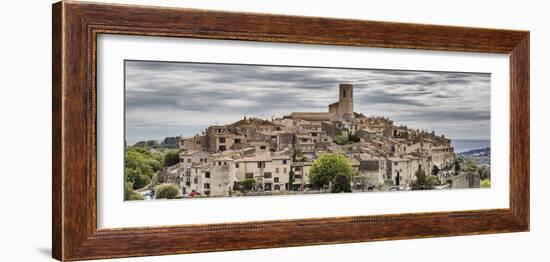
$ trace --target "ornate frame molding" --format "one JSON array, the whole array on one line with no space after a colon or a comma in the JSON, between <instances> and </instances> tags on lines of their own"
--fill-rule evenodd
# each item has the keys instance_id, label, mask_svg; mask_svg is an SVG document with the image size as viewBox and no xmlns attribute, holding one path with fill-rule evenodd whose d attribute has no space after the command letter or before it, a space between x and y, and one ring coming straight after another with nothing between
<instances>
[{"instance_id":1,"label":"ornate frame molding","mask_svg":"<svg viewBox=\"0 0 550 262\"><path fill-rule=\"evenodd\" d=\"M52 96L53 156L52 171L53 231L52 235L53 257L60 260L75 260L260 248L447 236L528 231L529 227L529 32L504 30L350 20L225 12L172 8L103 4L66 1L53 4L53 65ZM265 222L233 223L136 228L97 229L96 222L96 44L98 34L115 34L278 42L434 50L503 53L510 55L510 146L510 208L472 211L443 212L270 221ZM143 242L152 243L160 247L154 250L143 249Z\"/></svg>"}]
</instances>

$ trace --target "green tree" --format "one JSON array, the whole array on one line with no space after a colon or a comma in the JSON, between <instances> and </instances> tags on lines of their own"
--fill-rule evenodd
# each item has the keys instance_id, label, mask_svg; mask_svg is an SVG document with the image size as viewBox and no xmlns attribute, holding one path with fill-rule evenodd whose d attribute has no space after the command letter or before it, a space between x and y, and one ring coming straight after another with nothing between
<instances>
[{"instance_id":1,"label":"green tree","mask_svg":"<svg viewBox=\"0 0 550 262\"><path fill-rule=\"evenodd\" d=\"M427 182L427 177L424 170L421 167L421 165L419 165L417 170L415 173L416 180L412 183L413 185L412 189L415 190L420 190L427 189L427 185L428 181Z\"/></svg>"},{"instance_id":2,"label":"green tree","mask_svg":"<svg viewBox=\"0 0 550 262\"><path fill-rule=\"evenodd\" d=\"M360 142L360 138L357 135L353 134L349 134L348 137L348 141L352 143L355 143Z\"/></svg>"},{"instance_id":3,"label":"green tree","mask_svg":"<svg viewBox=\"0 0 550 262\"><path fill-rule=\"evenodd\" d=\"M428 176L426 182L426 187L430 189L434 187L434 186L438 186L441 185L441 182L438 176L436 176L430 175L432 176Z\"/></svg>"},{"instance_id":4,"label":"green tree","mask_svg":"<svg viewBox=\"0 0 550 262\"><path fill-rule=\"evenodd\" d=\"M456 159L455 158L454 165L454 171L455 175L458 175L461 169L461 167L459 161Z\"/></svg>"},{"instance_id":5,"label":"green tree","mask_svg":"<svg viewBox=\"0 0 550 262\"><path fill-rule=\"evenodd\" d=\"M434 165L432 169L432 170L431 174L434 176L437 176L440 170L438 167L439 166Z\"/></svg>"},{"instance_id":6,"label":"green tree","mask_svg":"<svg viewBox=\"0 0 550 262\"><path fill-rule=\"evenodd\" d=\"M142 200L144 199L142 195L134 191L132 183L125 183L124 197L125 201L136 200Z\"/></svg>"},{"instance_id":7,"label":"green tree","mask_svg":"<svg viewBox=\"0 0 550 262\"><path fill-rule=\"evenodd\" d=\"M334 178L331 191L333 193L347 192L351 192L351 187L350 182L351 180L349 175L344 173L340 172Z\"/></svg>"},{"instance_id":8,"label":"green tree","mask_svg":"<svg viewBox=\"0 0 550 262\"><path fill-rule=\"evenodd\" d=\"M337 135L333 138L333 142L339 145L344 145L348 143L349 141L348 142L348 138L347 136L342 134L343 135Z\"/></svg>"},{"instance_id":9,"label":"green tree","mask_svg":"<svg viewBox=\"0 0 550 262\"><path fill-rule=\"evenodd\" d=\"M313 164L310 170L310 181L313 187L319 189L323 188L330 185L334 180L337 174L342 173L348 177L351 181L351 178L353 171L350 161L344 156L338 154L332 153L327 153L320 156Z\"/></svg>"},{"instance_id":10,"label":"green tree","mask_svg":"<svg viewBox=\"0 0 550 262\"><path fill-rule=\"evenodd\" d=\"M125 176L126 180L125 182L132 184L134 190L143 188L144 187L151 182L151 179L146 175L142 173L141 169L137 168L125 168Z\"/></svg>"},{"instance_id":11,"label":"green tree","mask_svg":"<svg viewBox=\"0 0 550 262\"><path fill-rule=\"evenodd\" d=\"M490 179L483 179L482 181L481 179L480 186L482 188L489 188L491 187L491 183Z\"/></svg>"},{"instance_id":12,"label":"green tree","mask_svg":"<svg viewBox=\"0 0 550 262\"><path fill-rule=\"evenodd\" d=\"M241 188L243 192L252 190L255 185L256 185L256 181L253 179L252 179L248 178L250 179L246 179L239 184L241 184Z\"/></svg>"},{"instance_id":13,"label":"green tree","mask_svg":"<svg viewBox=\"0 0 550 262\"><path fill-rule=\"evenodd\" d=\"M180 160L179 153L177 150L170 150L164 154L163 163L165 167L169 167L179 163Z\"/></svg>"},{"instance_id":14,"label":"green tree","mask_svg":"<svg viewBox=\"0 0 550 262\"><path fill-rule=\"evenodd\" d=\"M173 199L177 197L178 193L178 186L174 184L164 184L155 187L155 195L157 199Z\"/></svg>"},{"instance_id":15,"label":"green tree","mask_svg":"<svg viewBox=\"0 0 550 262\"><path fill-rule=\"evenodd\" d=\"M478 166L478 170L477 171L479 175L481 180L488 179L490 179L490 169L488 167L482 166Z\"/></svg>"},{"instance_id":16,"label":"green tree","mask_svg":"<svg viewBox=\"0 0 550 262\"><path fill-rule=\"evenodd\" d=\"M468 160L463 163L461 167L461 171L468 172L477 172L478 170L478 166L475 161Z\"/></svg>"},{"instance_id":17,"label":"green tree","mask_svg":"<svg viewBox=\"0 0 550 262\"><path fill-rule=\"evenodd\" d=\"M154 170L151 164L156 165L153 160L157 160L152 156L152 154L145 149L141 148L131 148L125 151L125 168L137 169L144 175L148 176L149 178L152 177Z\"/></svg>"},{"instance_id":18,"label":"green tree","mask_svg":"<svg viewBox=\"0 0 550 262\"><path fill-rule=\"evenodd\" d=\"M295 174L294 171L290 170L289 175L288 173L289 177L289 190L292 190L294 181L295 181L295 177L294 179Z\"/></svg>"},{"instance_id":19,"label":"green tree","mask_svg":"<svg viewBox=\"0 0 550 262\"><path fill-rule=\"evenodd\" d=\"M157 147L158 147L159 143L158 145L158 141L154 140L150 140L146 142L147 146L152 148Z\"/></svg>"}]
</instances>

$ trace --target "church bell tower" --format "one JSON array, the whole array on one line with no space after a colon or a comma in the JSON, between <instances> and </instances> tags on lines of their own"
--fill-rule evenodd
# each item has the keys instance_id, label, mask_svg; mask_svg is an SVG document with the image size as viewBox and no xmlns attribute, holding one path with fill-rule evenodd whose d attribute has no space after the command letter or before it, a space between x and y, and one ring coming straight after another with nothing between
<instances>
[{"instance_id":1,"label":"church bell tower","mask_svg":"<svg viewBox=\"0 0 550 262\"><path fill-rule=\"evenodd\" d=\"M339 89L340 93L339 98L339 104L338 102L339 108L339 115L345 118L348 117L352 117L354 112L353 107L353 85L351 84L340 84Z\"/></svg>"}]
</instances>

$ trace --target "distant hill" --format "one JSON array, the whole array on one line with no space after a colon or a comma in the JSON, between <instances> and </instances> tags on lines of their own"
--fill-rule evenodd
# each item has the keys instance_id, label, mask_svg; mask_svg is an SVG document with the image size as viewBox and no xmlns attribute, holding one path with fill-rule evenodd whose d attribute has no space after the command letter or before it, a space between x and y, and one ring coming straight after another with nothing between
<instances>
[{"instance_id":1,"label":"distant hill","mask_svg":"<svg viewBox=\"0 0 550 262\"><path fill-rule=\"evenodd\" d=\"M487 148L475 149L459 153L459 155L467 156L471 156L478 155L476 156L483 155L490 155L491 151L490 147L485 147Z\"/></svg>"}]
</instances>

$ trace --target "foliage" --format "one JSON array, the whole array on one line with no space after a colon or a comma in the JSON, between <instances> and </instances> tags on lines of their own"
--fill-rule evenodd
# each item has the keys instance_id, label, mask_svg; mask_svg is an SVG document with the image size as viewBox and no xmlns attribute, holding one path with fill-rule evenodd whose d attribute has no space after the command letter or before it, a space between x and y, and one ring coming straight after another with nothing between
<instances>
[{"instance_id":1,"label":"foliage","mask_svg":"<svg viewBox=\"0 0 550 262\"><path fill-rule=\"evenodd\" d=\"M392 186L394 184L394 180L392 179L385 179L384 181L384 185L388 186Z\"/></svg>"},{"instance_id":2,"label":"foliage","mask_svg":"<svg viewBox=\"0 0 550 262\"><path fill-rule=\"evenodd\" d=\"M333 140L333 142L339 145L353 144L354 143L360 142L360 138L356 135L352 134L339 134L341 135L336 135Z\"/></svg>"},{"instance_id":3,"label":"foliage","mask_svg":"<svg viewBox=\"0 0 550 262\"><path fill-rule=\"evenodd\" d=\"M133 189L139 189L145 187L151 182L151 178L155 175L156 172L163 170L163 165L161 160L163 159L163 150L152 149L145 147L133 146L135 147L129 147L125 149L125 182L133 184Z\"/></svg>"},{"instance_id":4,"label":"foliage","mask_svg":"<svg viewBox=\"0 0 550 262\"><path fill-rule=\"evenodd\" d=\"M345 135L336 135L333 140L333 142L339 145L344 145L348 143L348 137Z\"/></svg>"},{"instance_id":5,"label":"foliage","mask_svg":"<svg viewBox=\"0 0 550 262\"><path fill-rule=\"evenodd\" d=\"M419 165L417 170L415 173L416 180L412 182L412 189L415 190L422 190L427 189L428 181L427 177L424 170L422 169L420 165Z\"/></svg>"},{"instance_id":6,"label":"foliage","mask_svg":"<svg viewBox=\"0 0 550 262\"><path fill-rule=\"evenodd\" d=\"M454 171L455 175L458 175L461 169L461 167L459 162L456 158L454 162L454 163L453 167L454 165Z\"/></svg>"},{"instance_id":7,"label":"foliage","mask_svg":"<svg viewBox=\"0 0 550 262\"><path fill-rule=\"evenodd\" d=\"M180 159L178 150L170 150L164 154L163 161L163 163L165 167L169 167L179 163Z\"/></svg>"},{"instance_id":8,"label":"foliage","mask_svg":"<svg viewBox=\"0 0 550 262\"><path fill-rule=\"evenodd\" d=\"M246 179L240 183L241 185L241 189L244 191L248 191L252 190L255 185L256 185L256 181L253 179Z\"/></svg>"},{"instance_id":9,"label":"foliage","mask_svg":"<svg viewBox=\"0 0 550 262\"><path fill-rule=\"evenodd\" d=\"M434 176L432 175L427 177L427 182L426 186L429 188L433 188L435 186L441 185L441 182L438 176Z\"/></svg>"},{"instance_id":10,"label":"foliage","mask_svg":"<svg viewBox=\"0 0 550 262\"><path fill-rule=\"evenodd\" d=\"M489 188L491 187L491 183L490 179L483 179L482 181L481 179L480 186L482 188Z\"/></svg>"},{"instance_id":11,"label":"foliage","mask_svg":"<svg viewBox=\"0 0 550 262\"><path fill-rule=\"evenodd\" d=\"M289 189L291 189L293 184L295 180L294 175L295 177L295 175L294 171L290 170L289 175Z\"/></svg>"},{"instance_id":12,"label":"foliage","mask_svg":"<svg viewBox=\"0 0 550 262\"><path fill-rule=\"evenodd\" d=\"M142 170L138 168L125 168L125 182L131 184L134 190L136 189L140 189L144 187L151 182L151 178L147 175L143 174Z\"/></svg>"},{"instance_id":13,"label":"foliage","mask_svg":"<svg viewBox=\"0 0 550 262\"><path fill-rule=\"evenodd\" d=\"M351 188L350 181L351 183L350 177L349 175L341 172L334 177L334 180L331 191L333 193L347 192L351 192Z\"/></svg>"},{"instance_id":14,"label":"foliage","mask_svg":"<svg viewBox=\"0 0 550 262\"><path fill-rule=\"evenodd\" d=\"M434 165L432 169L431 175L432 174L433 176L437 176L438 172L439 174L440 168L439 170L438 166Z\"/></svg>"},{"instance_id":15,"label":"foliage","mask_svg":"<svg viewBox=\"0 0 550 262\"><path fill-rule=\"evenodd\" d=\"M472 160L467 160L460 158L456 158L454 162L454 166L455 174L458 174L460 171L465 172L477 173L479 176L481 180L486 179L490 179L491 174L490 173L490 167L479 165L476 161Z\"/></svg>"},{"instance_id":16,"label":"foliage","mask_svg":"<svg viewBox=\"0 0 550 262\"><path fill-rule=\"evenodd\" d=\"M155 187L155 195L157 199L164 199L162 198L169 199L173 199L177 197L178 193L178 186L174 184L163 184Z\"/></svg>"},{"instance_id":17,"label":"foliage","mask_svg":"<svg viewBox=\"0 0 550 262\"><path fill-rule=\"evenodd\" d=\"M490 172L490 168L485 166L478 166L478 167L477 171L479 175L481 180L489 179L490 181L491 176Z\"/></svg>"},{"instance_id":18,"label":"foliage","mask_svg":"<svg viewBox=\"0 0 550 262\"><path fill-rule=\"evenodd\" d=\"M124 198L125 201L134 200L142 200L144 199L142 195L134 191L132 183L125 183Z\"/></svg>"},{"instance_id":19,"label":"foliage","mask_svg":"<svg viewBox=\"0 0 550 262\"><path fill-rule=\"evenodd\" d=\"M453 182L453 180L449 178L449 179L446 180L446 184L449 184L449 186L452 186Z\"/></svg>"},{"instance_id":20,"label":"foliage","mask_svg":"<svg viewBox=\"0 0 550 262\"><path fill-rule=\"evenodd\" d=\"M349 134L348 137L348 141L352 143L355 143L360 142L360 138L357 135L353 134Z\"/></svg>"},{"instance_id":21,"label":"foliage","mask_svg":"<svg viewBox=\"0 0 550 262\"><path fill-rule=\"evenodd\" d=\"M466 161L464 161L462 165L460 170L464 172L477 172L478 167L477 165L474 161L468 160Z\"/></svg>"},{"instance_id":22,"label":"foliage","mask_svg":"<svg viewBox=\"0 0 550 262\"><path fill-rule=\"evenodd\" d=\"M333 182L337 174L342 173L348 177L350 180L353 172L351 164L348 159L344 156L338 154L332 153L327 153L320 156L313 164L310 170L310 181L313 187L318 189L323 188L330 185L331 182Z\"/></svg>"}]
</instances>

